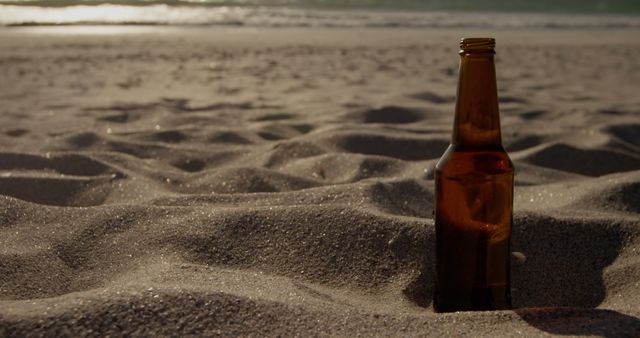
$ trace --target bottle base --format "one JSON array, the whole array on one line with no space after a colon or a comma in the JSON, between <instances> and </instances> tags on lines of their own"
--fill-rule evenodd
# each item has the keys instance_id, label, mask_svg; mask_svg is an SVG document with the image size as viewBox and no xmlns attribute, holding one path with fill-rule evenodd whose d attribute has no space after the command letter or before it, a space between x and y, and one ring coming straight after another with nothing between
<instances>
[{"instance_id":1,"label":"bottle base","mask_svg":"<svg viewBox=\"0 0 640 338\"><path fill-rule=\"evenodd\" d=\"M437 312L475 311L507 310L511 308L510 286L494 286L496 287L475 288L468 290L436 290L433 303L434 309Z\"/></svg>"}]
</instances>

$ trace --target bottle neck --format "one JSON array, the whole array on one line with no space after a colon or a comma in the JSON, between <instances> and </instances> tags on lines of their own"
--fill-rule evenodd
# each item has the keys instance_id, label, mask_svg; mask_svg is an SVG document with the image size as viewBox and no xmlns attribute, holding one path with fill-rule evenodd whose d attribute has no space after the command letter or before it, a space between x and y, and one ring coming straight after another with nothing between
<instances>
[{"instance_id":1,"label":"bottle neck","mask_svg":"<svg viewBox=\"0 0 640 338\"><path fill-rule=\"evenodd\" d=\"M461 56L455 118L452 140L452 145L477 148L488 148L501 147L501 136L498 103L494 58L494 53L492 49L488 51L461 51Z\"/></svg>"}]
</instances>

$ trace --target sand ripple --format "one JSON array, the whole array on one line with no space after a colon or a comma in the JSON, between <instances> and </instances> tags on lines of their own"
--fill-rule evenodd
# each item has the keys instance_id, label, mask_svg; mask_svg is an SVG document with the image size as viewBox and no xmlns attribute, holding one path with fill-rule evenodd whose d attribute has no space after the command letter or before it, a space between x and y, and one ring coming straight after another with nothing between
<instances>
[{"instance_id":1,"label":"sand ripple","mask_svg":"<svg viewBox=\"0 0 640 338\"><path fill-rule=\"evenodd\" d=\"M252 45L252 39L241 34L236 42L223 39L226 49L185 32L169 37L121 38L126 50L109 37L71 41L61 36L46 42L26 39L25 52L1 47L0 72L18 87L32 90L49 99L31 101L3 82L0 94L12 98L0 118L0 336L183 335L466 335L492 335L509 332L620 336L636 336L640 331L638 285L640 278L640 133L636 98L614 82L622 78L637 80L638 45L623 46L613 52L587 45L570 50L505 43L500 52L504 142L517 167L513 249L526 255L526 262L513 264L513 295L516 311L435 315L430 308L433 289L433 167L448 144L453 109L454 61L436 36L432 41L406 37L393 49L376 39L396 35L366 35L362 47L342 46L335 32L314 33L323 38L310 47L305 38L290 32L291 43L280 45L275 33L260 33L273 40L273 46ZM28 48L47 43L52 69ZM598 81L588 81L594 63L608 69ZM0 45L17 46L23 41L7 39ZM141 79L122 87L128 77ZM182 47L168 48L167 41Z\"/></svg>"}]
</instances>

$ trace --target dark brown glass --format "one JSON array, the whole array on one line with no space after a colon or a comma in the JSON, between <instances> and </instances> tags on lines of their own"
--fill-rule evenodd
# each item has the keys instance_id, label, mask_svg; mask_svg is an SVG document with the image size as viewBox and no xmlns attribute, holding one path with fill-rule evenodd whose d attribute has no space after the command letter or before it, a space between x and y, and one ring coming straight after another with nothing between
<instances>
[{"instance_id":1,"label":"dark brown glass","mask_svg":"<svg viewBox=\"0 0 640 338\"><path fill-rule=\"evenodd\" d=\"M436 281L434 300L434 309L439 312L509 309L511 305L510 288L510 238L512 223L513 185L513 166L502 146L501 137L494 60L494 38L462 39L460 69L454 127L451 144L437 164L435 173L436 195L435 223L436 229Z\"/></svg>"}]
</instances>

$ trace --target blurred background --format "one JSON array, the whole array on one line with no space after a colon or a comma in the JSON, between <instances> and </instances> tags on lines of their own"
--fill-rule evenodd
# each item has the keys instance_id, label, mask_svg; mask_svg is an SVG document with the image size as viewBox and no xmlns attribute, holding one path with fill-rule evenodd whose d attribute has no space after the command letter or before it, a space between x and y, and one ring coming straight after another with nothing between
<instances>
[{"instance_id":1,"label":"blurred background","mask_svg":"<svg viewBox=\"0 0 640 338\"><path fill-rule=\"evenodd\" d=\"M10 26L73 24L142 24L165 25L213 25L299 27L410 27L477 28L625 28L638 27L640 23L634 16L640 13L640 1L630 0L576 0L554 1L550 0L530 1L486 0L482 1L460 0L453 1L437 0L150 0L113 0L5 0L0 2L0 25ZM484 15L473 14L482 11Z\"/></svg>"}]
</instances>

